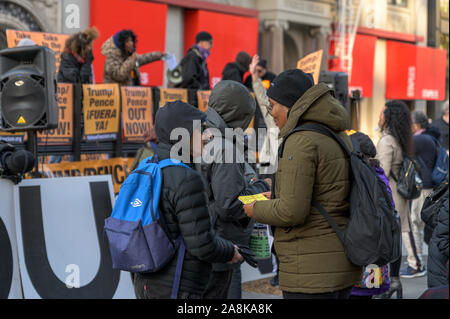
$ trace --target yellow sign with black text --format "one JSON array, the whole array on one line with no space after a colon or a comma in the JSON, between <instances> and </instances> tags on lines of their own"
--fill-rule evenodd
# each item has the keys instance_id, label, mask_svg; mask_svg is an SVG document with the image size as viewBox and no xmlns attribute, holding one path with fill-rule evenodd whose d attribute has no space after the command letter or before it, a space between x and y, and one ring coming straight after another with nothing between
<instances>
[{"instance_id":1,"label":"yellow sign with black text","mask_svg":"<svg viewBox=\"0 0 450 319\"><path fill-rule=\"evenodd\" d=\"M6 32L8 47L10 48L17 47L18 44L22 39L27 38L31 39L36 45L43 46L47 47L51 49L55 52L56 68L56 72L58 72L61 56L64 50L66 40L68 39L70 35L64 34L60 34L39 32L21 31L8 29Z\"/></svg>"},{"instance_id":2,"label":"yellow sign with black text","mask_svg":"<svg viewBox=\"0 0 450 319\"><path fill-rule=\"evenodd\" d=\"M198 92L197 90L198 105L198 109L203 112L206 112L208 108L209 99L211 92L211 90L203 91L199 90Z\"/></svg>"},{"instance_id":3,"label":"yellow sign with black text","mask_svg":"<svg viewBox=\"0 0 450 319\"><path fill-rule=\"evenodd\" d=\"M100 160L93 160L74 162L63 162L56 164L43 164L41 171L45 177L50 178L82 176L101 175L112 175L115 194L119 193L121 186L130 172L130 168L135 158L112 158L114 159Z\"/></svg>"},{"instance_id":4,"label":"yellow sign with black text","mask_svg":"<svg viewBox=\"0 0 450 319\"><path fill-rule=\"evenodd\" d=\"M56 129L46 130L38 133L38 145L68 145L72 144L73 132L73 88L72 84L66 83L58 83L57 87L58 109L58 125Z\"/></svg>"},{"instance_id":5,"label":"yellow sign with black text","mask_svg":"<svg viewBox=\"0 0 450 319\"><path fill-rule=\"evenodd\" d=\"M144 142L144 134L149 131L152 125L152 92L150 87L121 87L122 101L122 125L125 142L138 142L136 143Z\"/></svg>"},{"instance_id":6,"label":"yellow sign with black text","mask_svg":"<svg viewBox=\"0 0 450 319\"><path fill-rule=\"evenodd\" d=\"M297 68L301 70L306 73L312 73L314 79L314 83L317 84L319 79L320 72L323 52L323 50L319 50L310 54L298 61Z\"/></svg>"},{"instance_id":7,"label":"yellow sign with black text","mask_svg":"<svg viewBox=\"0 0 450 319\"><path fill-rule=\"evenodd\" d=\"M188 91L185 89L165 88L161 88L160 91L160 107L164 107L166 103L171 102L178 100L180 100L186 103L188 103Z\"/></svg>"},{"instance_id":8,"label":"yellow sign with black text","mask_svg":"<svg viewBox=\"0 0 450 319\"><path fill-rule=\"evenodd\" d=\"M119 84L83 84L84 133L85 137L90 140L89 136L97 137L102 135L109 139L114 139L119 128L120 99Z\"/></svg>"}]
</instances>

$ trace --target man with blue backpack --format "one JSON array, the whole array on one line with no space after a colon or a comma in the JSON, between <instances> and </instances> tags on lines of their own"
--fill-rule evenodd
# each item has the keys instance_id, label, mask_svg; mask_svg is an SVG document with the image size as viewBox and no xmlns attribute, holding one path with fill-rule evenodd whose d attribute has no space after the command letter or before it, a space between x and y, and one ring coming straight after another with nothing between
<instances>
[{"instance_id":1,"label":"man with blue backpack","mask_svg":"<svg viewBox=\"0 0 450 319\"><path fill-rule=\"evenodd\" d=\"M180 101L165 104L156 114L155 129L159 142L154 156L142 161L138 167L127 179L122 186L111 217L106 220L105 229L108 236L114 268L134 272L134 286L137 299L164 299L168 298L189 299L202 298L211 272L211 263L240 263L242 259L237 246L215 234L211 226L206 192L199 173L191 168L194 150L194 137L201 138L200 128L194 128L193 122L201 123L205 120L206 115L192 106ZM176 146L185 135L171 134L177 128L189 133L188 148L181 148L178 153Z\"/></svg>"},{"instance_id":2,"label":"man with blue backpack","mask_svg":"<svg viewBox=\"0 0 450 319\"><path fill-rule=\"evenodd\" d=\"M404 242L408 252L408 267L399 274L403 278L411 278L423 276L426 274L422 253L424 240L423 235L424 223L421 218L421 212L425 199L433 192L433 188L440 185L444 181L448 171L448 156L445 149L439 144L439 131L433 127L430 127L427 116L422 111L416 111L412 113L412 119L413 141L416 158L420 165L420 173L423 183L423 188L419 197L412 201L411 210L411 231L408 239Z\"/></svg>"}]
</instances>

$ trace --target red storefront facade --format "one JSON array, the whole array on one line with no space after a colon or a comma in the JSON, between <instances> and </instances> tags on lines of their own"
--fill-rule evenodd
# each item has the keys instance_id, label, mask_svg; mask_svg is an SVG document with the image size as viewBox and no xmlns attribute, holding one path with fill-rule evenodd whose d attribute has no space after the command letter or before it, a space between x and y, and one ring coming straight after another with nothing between
<instances>
[{"instance_id":1,"label":"red storefront facade","mask_svg":"<svg viewBox=\"0 0 450 319\"><path fill-rule=\"evenodd\" d=\"M253 10L195 0L181 1L176 0L158 1L114 0L98 0L91 1L90 16L90 25L98 27L101 37L94 42L94 69L96 82L100 84L103 80L103 69L105 58L101 53L101 45L111 36L123 29L132 29L138 36L137 53L143 53L151 51L158 51L165 52L166 42L167 13L169 5L184 8L184 36L183 55L195 42L195 36L197 32L205 30L211 33L213 37L213 47L208 62L211 84L220 80L222 70L226 63L232 62L239 51L245 51L252 55L257 53L258 43L258 24L257 11ZM162 86L164 82L164 65L162 60L140 67L142 85L151 86Z\"/></svg>"}]
</instances>

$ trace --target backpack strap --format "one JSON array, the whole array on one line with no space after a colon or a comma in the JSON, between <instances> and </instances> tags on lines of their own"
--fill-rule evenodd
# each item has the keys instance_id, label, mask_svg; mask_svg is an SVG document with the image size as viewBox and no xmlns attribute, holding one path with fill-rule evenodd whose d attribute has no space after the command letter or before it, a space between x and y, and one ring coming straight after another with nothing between
<instances>
[{"instance_id":1,"label":"backpack strap","mask_svg":"<svg viewBox=\"0 0 450 319\"><path fill-rule=\"evenodd\" d=\"M284 148L284 144L289 136L296 132L303 131L314 131L329 137L336 141L341 147L344 151L346 155L350 156L352 152L342 138L337 135L334 131L325 126L318 123L306 123L308 124L301 125L297 127L293 130L284 138L279 150L279 156L281 159ZM344 236L343 232L328 213L316 199L312 199L312 206L316 208L319 212L327 221L336 233L341 242L344 243Z\"/></svg>"},{"instance_id":2,"label":"backpack strap","mask_svg":"<svg viewBox=\"0 0 450 319\"><path fill-rule=\"evenodd\" d=\"M345 142L332 130L324 125L317 123L308 123L299 126L294 129L285 136L280 147L279 152L279 157L281 158L284 150L284 146L286 141L288 137L297 132L302 131L314 131L320 133L329 137L335 140L349 157L351 155L351 151Z\"/></svg>"},{"instance_id":3,"label":"backpack strap","mask_svg":"<svg viewBox=\"0 0 450 319\"><path fill-rule=\"evenodd\" d=\"M183 238L181 234L180 234L176 241L178 245L178 252L176 268L172 290L171 295L171 299L177 299L181 277L184 260L186 250ZM183 166L187 168L191 168L180 161L173 159L169 158L158 162L159 167L162 169L166 167L173 166Z\"/></svg>"},{"instance_id":4,"label":"backpack strap","mask_svg":"<svg viewBox=\"0 0 450 319\"><path fill-rule=\"evenodd\" d=\"M312 206L316 208L319 212L327 221L332 228L336 233L341 242L344 243L344 236L342 231L332 218L323 207L317 200L313 199L312 202Z\"/></svg>"},{"instance_id":5,"label":"backpack strap","mask_svg":"<svg viewBox=\"0 0 450 319\"><path fill-rule=\"evenodd\" d=\"M175 274L173 286L172 288L171 299L177 299L181 277L182 269L184 260L185 252L186 251L184 242L182 236L180 235L177 240L179 244L179 248L178 252L176 269Z\"/></svg>"}]
</instances>

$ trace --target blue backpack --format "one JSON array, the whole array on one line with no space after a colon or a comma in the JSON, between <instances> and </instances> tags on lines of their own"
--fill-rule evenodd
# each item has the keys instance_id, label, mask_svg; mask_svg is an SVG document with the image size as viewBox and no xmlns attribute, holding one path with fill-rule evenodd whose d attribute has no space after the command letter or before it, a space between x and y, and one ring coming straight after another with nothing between
<instances>
[{"instance_id":1,"label":"blue backpack","mask_svg":"<svg viewBox=\"0 0 450 319\"><path fill-rule=\"evenodd\" d=\"M431 178L434 185L439 185L445 180L447 175L448 175L449 163L449 157L447 154L446 150L442 147L437 139L433 138L436 144L437 150L436 162L432 172L431 174Z\"/></svg>"},{"instance_id":2,"label":"blue backpack","mask_svg":"<svg viewBox=\"0 0 450 319\"><path fill-rule=\"evenodd\" d=\"M104 229L108 239L114 269L138 273L151 273L156 272L165 266L168 262L172 260L179 247L179 251L175 278L171 297L176 299L178 290L185 250L183 239L180 235L175 242L169 238L166 223L159 209L159 203L162 185L162 168L170 166L183 166L189 168L188 166L176 160L168 159L158 162L156 156L143 160L140 164L127 178L121 187L119 194L110 217L106 219Z\"/></svg>"}]
</instances>

